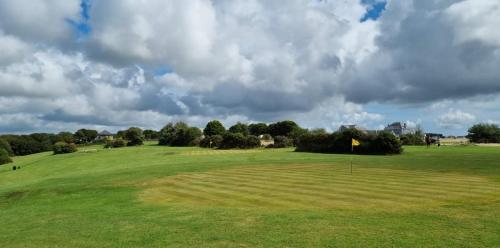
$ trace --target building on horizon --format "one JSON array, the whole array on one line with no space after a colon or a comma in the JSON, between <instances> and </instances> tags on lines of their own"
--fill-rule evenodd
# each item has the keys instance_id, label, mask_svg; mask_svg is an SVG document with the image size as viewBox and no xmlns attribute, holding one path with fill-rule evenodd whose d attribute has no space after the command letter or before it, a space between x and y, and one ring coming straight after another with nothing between
<instances>
[{"instance_id":1,"label":"building on horizon","mask_svg":"<svg viewBox=\"0 0 500 248\"><path fill-rule=\"evenodd\" d=\"M416 129L414 128L409 128L406 123L397 122L393 122L392 124L387 125L384 129L384 131L390 132L394 134L395 136L400 137L401 135L408 134L412 134L416 132Z\"/></svg>"}]
</instances>

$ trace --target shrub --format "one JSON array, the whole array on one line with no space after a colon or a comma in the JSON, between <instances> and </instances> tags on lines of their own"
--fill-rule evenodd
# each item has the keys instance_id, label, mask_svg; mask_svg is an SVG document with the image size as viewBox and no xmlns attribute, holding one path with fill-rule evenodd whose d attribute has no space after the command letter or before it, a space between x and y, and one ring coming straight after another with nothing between
<instances>
[{"instance_id":1,"label":"shrub","mask_svg":"<svg viewBox=\"0 0 500 248\"><path fill-rule=\"evenodd\" d=\"M107 148L116 148L125 147L127 145L126 141L120 138L116 138L118 139L111 140L107 140L106 143L104 147Z\"/></svg>"},{"instance_id":2,"label":"shrub","mask_svg":"<svg viewBox=\"0 0 500 248\"><path fill-rule=\"evenodd\" d=\"M11 157L10 159L9 154L5 149L1 148L0 149L0 165L10 163L12 162Z\"/></svg>"},{"instance_id":3,"label":"shrub","mask_svg":"<svg viewBox=\"0 0 500 248\"><path fill-rule=\"evenodd\" d=\"M75 144L74 143L58 142L55 145L54 143L53 150L54 154L61 154L72 153L77 151L77 148Z\"/></svg>"},{"instance_id":4,"label":"shrub","mask_svg":"<svg viewBox=\"0 0 500 248\"><path fill-rule=\"evenodd\" d=\"M305 152L330 153L335 153L334 148L335 134L316 134L308 133L299 137L297 141L296 147L296 151Z\"/></svg>"},{"instance_id":5,"label":"shrub","mask_svg":"<svg viewBox=\"0 0 500 248\"><path fill-rule=\"evenodd\" d=\"M284 148L293 146L293 140L285 136L276 136L274 139L274 144L269 145L266 147L271 148Z\"/></svg>"},{"instance_id":6,"label":"shrub","mask_svg":"<svg viewBox=\"0 0 500 248\"><path fill-rule=\"evenodd\" d=\"M246 144L244 148L255 148L260 147L260 139L256 136L252 135L248 135L246 138Z\"/></svg>"},{"instance_id":7,"label":"shrub","mask_svg":"<svg viewBox=\"0 0 500 248\"><path fill-rule=\"evenodd\" d=\"M56 135L56 140L59 142L74 143L75 141L73 134L69 132L61 132Z\"/></svg>"},{"instance_id":8,"label":"shrub","mask_svg":"<svg viewBox=\"0 0 500 248\"><path fill-rule=\"evenodd\" d=\"M369 149L365 152L372 154L379 154L383 155L392 154L400 154L403 150L400 141L392 133L386 132L381 132L370 142L368 144Z\"/></svg>"},{"instance_id":9,"label":"shrub","mask_svg":"<svg viewBox=\"0 0 500 248\"><path fill-rule=\"evenodd\" d=\"M425 145L424 138L423 134L418 132L417 133L411 134L405 134L400 136L400 140L402 145Z\"/></svg>"},{"instance_id":10,"label":"shrub","mask_svg":"<svg viewBox=\"0 0 500 248\"><path fill-rule=\"evenodd\" d=\"M2 139L0 139L0 149L4 149L8 154L8 156L13 156L14 154L10 145L8 142Z\"/></svg>"},{"instance_id":11,"label":"shrub","mask_svg":"<svg viewBox=\"0 0 500 248\"><path fill-rule=\"evenodd\" d=\"M186 124L182 122L179 122L174 125L171 123L167 124L160 132L159 141L159 145L180 146L192 146L200 144L200 138L202 134L201 130L196 127L190 127Z\"/></svg>"},{"instance_id":12,"label":"shrub","mask_svg":"<svg viewBox=\"0 0 500 248\"><path fill-rule=\"evenodd\" d=\"M225 127L223 125L220 121L216 120L215 120L208 122L206 126L203 131L203 134L206 136L223 135L226 131Z\"/></svg>"},{"instance_id":13,"label":"shrub","mask_svg":"<svg viewBox=\"0 0 500 248\"><path fill-rule=\"evenodd\" d=\"M127 129L124 134L124 139L128 141L127 144L127 146L136 146L143 145L144 140L144 136L142 131L140 128L134 127L130 127L132 128Z\"/></svg>"},{"instance_id":14,"label":"shrub","mask_svg":"<svg viewBox=\"0 0 500 248\"><path fill-rule=\"evenodd\" d=\"M236 133L226 132L222 137L222 141L219 147L221 149L234 149L232 148L246 149L260 147L260 139L256 136L251 135L245 136L241 133Z\"/></svg>"},{"instance_id":15,"label":"shrub","mask_svg":"<svg viewBox=\"0 0 500 248\"><path fill-rule=\"evenodd\" d=\"M500 143L500 129L497 125L493 124L477 124L468 129L468 133L467 138L469 138L471 142L478 143Z\"/></svg>"},{"instance_id":16,"label":"shrub","mask_svg":"<svg viewBox=\"0 0 500 248\"><path fill-rule=\"evenodd\" d=\"M223 139L222 135L214 135L212 136L207 136L203 139L201 140L200 145L201 147L210 148L219 148L222 143Z\"/></svg>"},{"instance_id":17,"label":"shrub","mask_svg":"<svg viewBox=\"0 0 500 248\"><path fill-rule=\"evenodd\" d=\"M13 151L14 155L19 156L27 155L52 150L52 144L47 145L46 142L40 142L36 140L31 136L27 135L11 135L7 136L4 136L5 140L8 141Z\"/></svg>"},{"instance_id":18,"label":"shrub","mask_svg":"<svg viewBox=\"0 0 500 248\"><path fill-rule=\"evenodd\" d=\"M245 148L246 146L246 139L244 135L240 133L236 133L228 132L222 136L223 140L219 148L224 149L241 148Z\"/></svg>"},{"instance_id":19,"label":"shrub","mask_svg":"<svg viewBox=\"0 0 500 248\"><path fill-rule=\"evenodd\" d=\"M331 134L325 133L307 133L298 138L296 151L303 152L334 153L345 153L368 154L398 154L402 152L401 144L397 138L392 133L382 132L377 135L367 135L355 129L351 129L341 132L336 132ZM359 140L361 145L356 147L352 151L352 138Z\"/></svg>"}]
</instances>

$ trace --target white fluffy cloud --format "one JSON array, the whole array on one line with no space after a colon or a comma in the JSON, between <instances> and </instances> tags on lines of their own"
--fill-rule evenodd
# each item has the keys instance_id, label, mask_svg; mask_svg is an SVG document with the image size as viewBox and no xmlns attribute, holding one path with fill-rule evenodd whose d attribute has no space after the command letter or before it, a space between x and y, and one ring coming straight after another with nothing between
<instances>
[{"instance_id":1,"label":"white fluffy cloud","mask_svg":"<svg viewBox=\"0 0 500 248\"><path fill-rule=\"evenodd\" d=\"M445 113L438 118L438 124L443 127L446 128L458 129L466 127L476 120L476 117L472 114L464 112L460 110L453 109L449 109L448 112Z\"/></svg>"},{"instance_id":2,"label":"white fluffy cloud","mask_svg":"<svg viewBox=\"0 0 500 248\"><path fill-rule=\"evenodd\" d=\"M489 110L488 105L498 102L494 96L472 111L467 106L478 103L474 97L500 92L500 37L496 31L500 13L499 2L491 0L389 1L380 20L359 22L373 3L382 1L341 1L301 0L279 1L247 0L137 1L129 0L89 1L91 9L82 9L80 0L14 1L0 0L0 102L0 132L37 130L45 126L49 130L64 128L71 129L81 125L114 129L132 125L158 128L167 121L184 120L201 126L210 119L219 118L229 125L237 121L272 121L287 118L294 119L309 127L324 127L331 130L344 123L357 123L372 128L398 117L365 109L362 104L372 102L397 105L403 103L428 105L436 101L447 106L433 110L440 116L436 125L461 128L469 122L481 120L484 114L475 112ZM81 36L80 24L90 31Z\"/></svg>"}]
</instances>

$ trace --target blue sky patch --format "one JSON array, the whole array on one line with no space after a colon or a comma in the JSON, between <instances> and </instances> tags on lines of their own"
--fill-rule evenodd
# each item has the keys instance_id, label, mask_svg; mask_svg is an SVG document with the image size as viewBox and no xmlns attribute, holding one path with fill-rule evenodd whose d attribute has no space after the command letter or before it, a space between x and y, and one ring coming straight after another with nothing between
<instances>
[{"instance_id":1,"label":"blue sky patch","mask_svg":"<svg viewBox=\"0 0 500 248\"><path fill-rule=\"evenodd\" d=\"M81 9L80 14L80 20L66 19L66 20L74 29L77 35L77 39L83 38L89 35L92 31L92 29L88 22L90 18L90 14L89 13L91 5L90 0L82 0L80 4Z\"/></svg>"},{"instance_id":2,"label":"blue sky patch","mask_svg":"<svg viewBox=\"0 0 500 248\"><path fill-rule=\"evenodd\" d=\"M387 2L386 1L368 0L362 0L362 3L366 5L367 7L367 11L364 16L359 21L364 22L368 20L377 20L382 14L386 7Z\"/></svg>"}]
</instances>

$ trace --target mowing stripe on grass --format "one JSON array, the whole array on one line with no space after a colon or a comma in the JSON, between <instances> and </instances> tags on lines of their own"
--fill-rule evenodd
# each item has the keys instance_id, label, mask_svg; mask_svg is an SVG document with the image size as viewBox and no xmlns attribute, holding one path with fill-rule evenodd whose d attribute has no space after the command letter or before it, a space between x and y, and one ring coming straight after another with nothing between
<instances>
[{"instance_id":1,"label":"mowing stripe on grass","mask_svg":"<svg viewBox=\"0 0 500 248\"><path fill-rule=\"evenodd\" d=\"M358 168L356 175L348 175L343 167L329 165L270 166L246 167L211 171L199 173L187 173L160 179L145 185L151 185L140 195L145 202L161 202L169 204L201 204L228 207L301 208L367 208L375 206L383 207L387 209L401 209L430 207L466 199L475 199L479 201L489 201L499 196L497 184L481 177L463 176L459 174L454 174L367 168Z\"/></svg>"}]
</instances>

